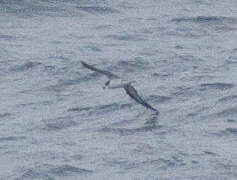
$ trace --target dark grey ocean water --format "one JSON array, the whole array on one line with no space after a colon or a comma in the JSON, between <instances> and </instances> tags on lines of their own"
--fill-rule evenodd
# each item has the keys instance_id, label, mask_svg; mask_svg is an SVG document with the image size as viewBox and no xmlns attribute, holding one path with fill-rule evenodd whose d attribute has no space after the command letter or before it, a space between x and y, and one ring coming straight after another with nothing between
<instances>
[{"instance_id":1,"label":"dark grey ocean water","mask_svg":"<svg viewBox=\"0 0 237 180\"><path fill-rule=\"evenodd\" d=\"M150 0L146 1L138 0L127 1L121 0L98 0L94 1L74 0L0 0L0 180L7 180L116 180L124 179L133 180L237 180L237 0ZM102 86L106 80L104 76L87 70L80 65L81 60L100 68L110 71L137 81L135 86L139 93L151 104L160 111L160 115L156 116L129 98L123 90L103 90Z\"/></svg>"}]
</instances>

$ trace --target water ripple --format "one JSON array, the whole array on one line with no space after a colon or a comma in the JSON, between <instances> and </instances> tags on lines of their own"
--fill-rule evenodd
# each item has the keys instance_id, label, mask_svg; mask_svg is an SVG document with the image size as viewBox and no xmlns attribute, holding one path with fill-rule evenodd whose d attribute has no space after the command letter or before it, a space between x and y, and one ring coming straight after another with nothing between
<instances>
[{"instance_id":1,"label":"water ripple","mask_svg":"<svg viewBox=\"0 0 237 180\"><path fill-rule=\"evenodd\" d=\"M23 63L25 64L17 65L16 66L11 68L10 71L21 72L27 71L32 69L36 67L42 63L37 62L33 62L29 61L30 62Z\"/></svg>"},{"instance_id":2,"label":"water ripple","mask_svg":"<svg viewBox=\"0 0 237 180\"><path fill-rule=\"evenodd\" d=\"M135 60L126 60L128 61L120 60L113 68L114 70L119 69L117 68L124 70L126 72L132 72L136 70L147 68L147 63L145 62L140 58L136 57Z\"/></svg>"},{"instance_id":3,"label":"water ripple","mask_svg":"<svg viewBox=\"0 0 237 180\"><path fill-rule=\"evenodd\" d=\"M77 107L69 108L68 111L75 112L79 112L77 113L84 112L89 112L89 114L92 114L98 112L98 111L102 113L103 112L109 112L117 110L126 109L132 106L132 104L130 103L125 104L111 103L112 104L107 104L95 106L81 107Z\"/></svg>"},{"instance_id":4,"label":"water ripple","mask_svg":"<svg viewBox=\"0 0 237 180\"><path fill-rule=\"evenodd\" d=\"M178 18L174 18L170 21L181 23L179 22L185 22L202 23L222 23L227 21L230 22L237 22L236 19L228 17L218 16L197 16L193 17L186 17Z\"/></svg>"},{"instance_id":5,"label":"water ripple","mask_svg":"<svg viewBox=\"0 0 237 180\"><path fill-rule=\"evenodd\" d=\"M28 169L30 170L26 170L20 178L16 178L16 180L24 180L22 179L26 180L30 179L28 180L39 179L47 179L54 180L54 178L49 175L48 174L43 172L39 172L33 169Z\"/></svg>"},{"instance_id":6,"label":"water ripple","mask_svg":"<svg viewBox=\"0 0 237 180\"><path fill-rule=\"evenodd\" d=\"M226 83L217 82L213 83L205 83L200 85L200 87L202 88L198 89L202 91L211 89L224 90L230 89L234 87L234 84L230 83Z\"/></svg>"},{"instance_id":7,"label":"water ripple","mask_svg":"<svg viewBox=\"0 0 237 180\"><path fill-rule=\"evenodd\" d=\"M61 177L79 175L86 175L93 172L93 171L77 167L69 165L66 164L58 167L52 166L53 165L44 164L44 165L26 170L20 178L15 178L20 180L25 179L23 180L28 179L30 180L35 179L48 179L52 180L57 179L59 178L54 178L55 176L57 177Z\"/></svg>"},{"instance_id":8,"label":"water ripple","mask_svg":"<svg viewBox=\"0 0 237 180\"><path fill-rule=\"evenodd\" d=\"M29 1L23 0L19 1L11 0L8 1L2 0L0 3L4 12L15 15L21 17L32 17L41 15L62 17L73 16L78 15L78 11L75 10L74 6L71 6L70 3L64 3L60 2L50 3L48 0L46 4L46 1L37 1L37 3L33 1Z\"/></svg>"},{"instance_id":9,"label":"water ripple","mask_svg":"<svg viewBox=\"0 0 237 180\"><path fill-rule=\"evenodd\" d=\"M237 99L237 95L232 95L230 96L226 96L222 98L219 99L220 102L236 101L235 100Z\"/></svg>"},{"instance_id":10,"label":"water ripple","mask_svg":"<svg viewBox=\"0 0 237 180\"><path fill-rule=\"evenodd\" d=\"M7 137L0 137L0 142L5 141L17 141L22 140L27 138L24 136L9 136Z\"/></svg>"},{"instance_id":11,"label":"water ripple","mask_svg":"<svg viewBox=\"0 0 237 180\"><path fill-rule=\"evenodd\" d=\"M78 6L77 8L83 11L85 11L92 14L109 14L116 13L120 13L120 11L116 9L109 7L104 7L104 6L102 7L96 6L80 7Z\"/></svg>"},{"instance_id":12,"label":"water ripple","mask_svg":"<svg viewBox=\"0 0 237 180\"><path fill-rule=\"evenodd\" d=\"M215 133L214 134L218 136L231 136L229 135L237 136L237 128L226 128L225 130L221 130Z\"/></svg>"},{"instance_id":13,"label":"water ripple","mask_svg":"<svg viewBox=\"0 0 237 180\"><path fill-rule=\"evenodd\" d=\"M165 170L169 168L171 168L177 166L185 166L185 162L184 164L183 160L178 159L175 157L172 158L174 159L167 159L161 158L149 161L142 162L144 163L142 164L147 164L155 166L158 169L165 169Z\"/></svg>"},{"instance_id":14,"label":"water ripple","mask_svg":"<svg viewBox=\"0 0 237 180\"><path fill-rule=\"evenodd\" d=\"M145 126L136 128L115 128L105 127L99 130L100 132L118 134L124 136L131 135L139 133L148 132L159 129L160 129L164 126L158 125L149 125Z\"/></svg>"},{"instance_id":15,"label":"water ripple","mask_svg":"<svg viewBox=\"0 0 237 180\"><path fill-rule=\"evenodd\" d=\"M152 101L156 103L164 103L172 99L170 98L172 97L164 96L155 95L150 95L146 100L148 101Z\"/></svg>"},{"instance_id":16,"label":"water ripple","mask_svg":"<svg viewBox=\"0 0 237 180\"><path fill-rule=\"evenodd\" d=\"M92 108L90 107L72 107L74 108L70 108L68 109L69 113L70 111L75 112L79 112L88 111Z\"/></svg>"},{"instance_id":17,"label":"water ripple","mask_svg":"<svg viewBox=\"0 0 237 180\"><path fill-rule=\"evenodd\" d=\"M130 41L128 42L133 41L143 41L146 39L140 35L134 34L128 34L126 35L108 35L104 37L107 38L115 40L124 41Z\"/></svg>"},{"instance_id":18,"label":"water ripple","mask_svg":"<svg viewBox=\"0 0 237 180\"><path fill-rule=\"evenodd\" d=\"M231 107L233 108L228 108L218 113L216 113L216 116L219 117L225 117L231 115L237 115L237 107Z\"/></svg>"},{"instance_id":19,"label":"water ripple","mask_svg":"<svg viewBox=\"0 0 237 180\"><path fill-rule=\"evenodd\" d=\"M45 88L46 91L61 92L65 91L65 89L66 89L70 86L75 85L82 81L86 81L87 77L83 77L73 80L66 79L68 80L59 80L56 84L52 85L49 86Z\"/></svg>"},{"instance_id":20,"label":"water ripple","mask_svg":"<svg viewBox=\"0 0 237 180\"><path fill-rule=\"evenodd\" d=\"M93 171L81 168L76 167L74 166L68 165L64 165L56 168L53 168L49 170L49 173L54 174L58 176L69 176L75 174L85 174L92 173Z\"/></svg>"},{"instance_id":21,"label":"water ripple","mask_svg":"<svg viewBox=\"0 0 237 180\"><path fill-rule=\"evenodd\" d=\"M1 115L0 113L0 118L3 118L11 116L11 113L2 113Z\"/></svg>"},{"instance_id":22,"label":"water ripple","mask_svg":"<svg viewBox=\"0 0 237 180\"><path fill-rule=\"evenodd\" d=\"M58 118L54 120L44 120L46 127L46 128L43 129L50 130L59 130L71 127L75 125L77 123L73 121L70 116L67 116L65 117Z\"/></svg>"},{"instance_id":23,"label":"water ripple","mask_svg":"<svg viewBox=\"0 0 237 180\"><path fill-rule=\"evenodd\" d=\"M2 34L0 34L0 40L16 40L16 37L8 35Z\"/></svg>"}]
</instances>

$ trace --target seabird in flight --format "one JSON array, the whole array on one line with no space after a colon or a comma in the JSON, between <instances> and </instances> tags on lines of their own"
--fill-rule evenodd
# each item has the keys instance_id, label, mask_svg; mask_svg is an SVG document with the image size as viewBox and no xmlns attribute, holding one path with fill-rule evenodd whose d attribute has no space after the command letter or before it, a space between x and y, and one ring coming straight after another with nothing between
<instances>
[{"instance_id":1,"label":"seabird in flight","mask_svg":"<svg viewBox=\"0 0 237 180\"><path fill-rule=\"evenodd\" d=\"M128 95L138 103L149 109L153 110L158 116L159 112L159 111L147 103L144 99L139 96L136 90L131 84L137 81L123 82L123 81L120 77L108 71L101 70L96 68L93 66L88 64L83 61L81 61L81 64L85 67L93 71L103 74L108 77L109 80L106 82L104 88L113 89L120 88L124 88L124 89ZM117 82L118 80L119 82L119 83Z\"/></svg>"}]
</instances>

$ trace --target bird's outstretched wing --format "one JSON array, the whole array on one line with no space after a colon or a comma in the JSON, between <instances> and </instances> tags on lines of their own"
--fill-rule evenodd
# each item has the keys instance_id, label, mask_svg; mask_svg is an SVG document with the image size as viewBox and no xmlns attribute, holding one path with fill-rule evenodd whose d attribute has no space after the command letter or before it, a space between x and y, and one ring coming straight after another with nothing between
<instances>
[{"instance_id":1,"label":"bird's outstretched wing","mask_svg":"<svg viewBox=\"0 0 237 180\"><path fill-rule=\"evenodd\" d=\"M120 78L120 77L108 71L101 70L96 68L93 66L88 64L83 61L81 61L81 64L85 67L93 71L103 74L109 78L110 79L116 79Z\"/></svg>"},{"instance_id":2,"label":"bird's outstretched wing","mask_svg":"<svg viewBox=\"0 0 237 180\"><path fill-rule=\"evenodd\" d=\"M143 99L139 96L136 90L131 84L128 84L124 86L124 88L127 94L138 103L149 109L150 109L156 112L156 114L159 114L159 111L158 110L154 108L150 105Z\"/></svg>"}]
</instances>

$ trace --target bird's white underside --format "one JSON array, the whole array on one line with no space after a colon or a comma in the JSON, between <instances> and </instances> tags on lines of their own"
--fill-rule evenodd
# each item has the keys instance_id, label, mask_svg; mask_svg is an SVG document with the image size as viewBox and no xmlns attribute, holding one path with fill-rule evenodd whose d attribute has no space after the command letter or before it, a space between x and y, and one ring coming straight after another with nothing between
<instances>
[{"instance_id":1,"label":"bird's white underside","mask_svg":"<svg viewBox=\"0 0 237 180\"><path fill-rule=\"evenodd\" d=\"M109 89L124 88L124 86L128 85L129 84L134 82L135 81L130 81L122 79L112 79L114 80L110 80L110 82L108 86L106 87Z\"/></svg>"}]
</instances>

